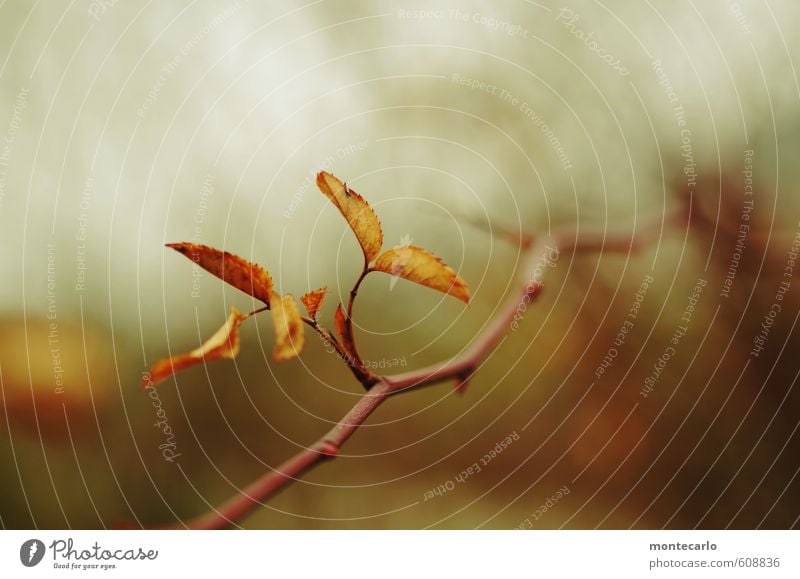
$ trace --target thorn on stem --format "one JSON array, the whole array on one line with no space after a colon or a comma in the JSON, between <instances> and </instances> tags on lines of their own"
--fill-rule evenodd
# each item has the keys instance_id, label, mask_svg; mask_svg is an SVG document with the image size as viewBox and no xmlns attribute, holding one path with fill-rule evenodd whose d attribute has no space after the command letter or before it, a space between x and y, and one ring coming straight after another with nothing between
<instances>
[{"instance_id":1,"label":"thorn on stem","mask_svg":"<svg viewBox=\"0 0 800 579\"><path fill-rule=\"evenodd\" d=\"M539 282L535 281L526 286L526 297L533 297L539 293L540 293L543 288L543 284Z\"/></svg>"},{"instance_id":2,"label":"thorn on stem","mask_svg":"<svg viewBox=\"0 0 800 579\"><path fill-rule=\"evenodd\" d=\"M339 455L340 449L338 445L330 441L325 440L321 443L318 451L327 457L333 458Z\"/></svg>"},{"instance_id":3,"label":"thorn on stem","mask_svg":"<svg viewBox=\"0 0 800 579\"><path fill-rule=\"evenodd\" d=\"M522 250L528 250L533 244L536 238L532 235L524 233L521 233L519 237L519 244Z\"/></svg>"},{"instance_id":4,"label":"thorn on stem","mask_svg":"<svg viewBox=\"0 0 800 579\"><path fill-rule=\"evenodd\" d=\"M455 385L454 389L455 393L461 396L465 394L467 388L472 377L472 370L469 370L456 376L455 377Z\"/></svg>"}]
</instances>

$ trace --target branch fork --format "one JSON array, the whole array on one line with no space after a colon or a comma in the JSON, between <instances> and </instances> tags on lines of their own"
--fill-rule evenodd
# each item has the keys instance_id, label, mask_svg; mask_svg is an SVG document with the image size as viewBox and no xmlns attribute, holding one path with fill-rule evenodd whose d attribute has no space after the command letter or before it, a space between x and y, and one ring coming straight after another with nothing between
<instances>
[{"instance_id":1,"label":"branch fork","mask_svg":"<svg viewBox=\"0 0 800 579\"><path fill-rule=\"evenodd\" d=\"M661 232L657 226L646 228L643 233L633 235L583 234L579 236L562 234L541 238L526 234L512 234L501 229L496 229L505 239L515 241L527 259L521 271L518 289L508 300L499 313L463 353L449 360L412 371L388 376L377 375L367 368L359 355L353 330L353 308L360 286L368 274L378 271L397 275L468 301L467 284L451 269L425 250L411 246L391 249L379 256L382 239L380 225L371 209L357 193L331 175L323 172L318 177L318 185L344 215L357 237L364 253L364 268L352 287L345 310L338 306L334 320L340 339L317 322L316 316L327 288L310 292L301 298L309 313L308 317L297 315L295 323L312 328L323 341L331 344L365 390L351 410L321 438L263 475L211 512L175 526L193 529L220 529L234 526L260 505L319 464L338 456L342 447L375 410L391 396L443 382L453 382L457 393L462 394L483 363L518 321L520 312L536 301L543 291L541 263L554 252L595 253L607 251L628 254L657 239ZM225 270L224 266L215 265L216 269L200 265L246 292L248 282L254 290L247 292L267 302L265 307L245 316L234 317L236 328L245 318L275 306L275 296L281 302L287 299L271 293L271 280L265 271L252 267L267 288L253 286L253 276L246 275L248 263L234 256L235 270ZM222 336L200 353L199 360L205 360L209 352L222 352L218 357L232 357L238 349L238 336L220 331ZM291 327L291 307L284 307L287 325L282 334L277 327L278 337L290 336L282 352L291 353L292 340L297 341L297 331ZM685 224L685 213L682 209L659 223L667 228ZM225 277L237 276L232 283Z\"/></svg>"}]
</instances>

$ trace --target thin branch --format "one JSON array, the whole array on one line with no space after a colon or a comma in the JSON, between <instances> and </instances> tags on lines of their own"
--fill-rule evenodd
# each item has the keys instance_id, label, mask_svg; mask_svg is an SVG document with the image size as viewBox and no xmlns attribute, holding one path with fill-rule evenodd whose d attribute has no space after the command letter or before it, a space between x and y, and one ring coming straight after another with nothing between
<instances>
[{"instance_id":1,"label":"thin branch","mask_svg":"<svg viewBox=\"0 0 800 579\"><path fill-rule=\"evenodd\" d=\"M302 321L311 327L318 334L325 344L331 345L335 350L339 358L343 360L356 378L364 387L368 389L379 380L359 361L354 358L338 341L329 330L319 325L317 321L306 317L301 317Z\"/></svg>"},{"instance_id":2,"label":"thin branch","mask_svg":"<svg viewBox=\"0 0 800 579\"><path fill-rule=\"evenodd\" d=\"M220 529L232 526L258 507L267 499L326 459L335 457L341 447L378 407L391 395L456 377L468 378L465 374L475 368L482 358L487 355L502 338L515 314L521 299L527 295L533 300L539 295L541 287L538 283L531 284L526 282L522 290L506 306L502 315L476 340L463 357L427 371L423 369L405 378L401 375L386 379L382 379L363 395L352 409L324 436L274 469L268 472L216 509L189 522L186 527L192 529Z\"/></svg>"},{"instance_id":3,"label":"thin branch","mask_svg":"<svg viewBox=\"0 0 800 579\"><path fill-rule=\"evenodd\" d=\"M562 234L548 238L533 239L529 246L529 256L522 271L519 289L506 303L497 317L473 342L463 354L449 361L402 374L386 377L374 377L377 381L359 400L355 405L327 434L274 469L266 473L213 511L192 520L183 526L193 529L219 529L233 526L275 494L323 461L337 456L342 446L388 397L421 387L451 380L462 386L485 359L503 339L523 304L533 303L542 292L541 274L546 268L540 265L550 252L594 253L604 251L628 253L656 240L661 233L660 227L651 226L638 233L627 235L592 234L570 235ZM685 223L685 214L682 209L674 215L667 216L664 229L675 228ZM312 326L324 338L330 340L339 353L342 348L329 333L314 322ZM366 267L353 289L348 307L348 321L358 288L367 272ZM350 359L342 357L352 368Z\"/></svg>"},{"instance_id":4,"label":"thin branch","mask_svg":"<svg viewBox=\"0 0 800 579\"><path fill-rule=\"evenodd\" d=\"M185 524L185 528L211 530L227 528L235 524L259 506L262 506L262 501L274 495L289 484L296 481L299 477L324 460L335 457L341 447L391 393L388 383L381 382L363 395L355 406L323 437L309 447L302 450L275 469L268 472L216 509Z\"/></svg>"},{"instance_id":5,"label":"thin branch","mask_svg":"<svg viewBox=\"0 0 800 579\"><path fill-rule=\"evenodd\" d=\"M365 257L365 263L363 269L350 292L345 317L345 330L347 333L347 338L352 346L352 356L360 367L365 370L363 362L358 352L357 347L352 328L352 314L355 300L357 296L360 286L370 271L366 256ZM362 384L368 388L373 384L366 385L362 380Z\"/></svg>"},{"instance_id":6,"label":"thin branch","mask_svg":"<svg viewBox=\"0 0 800 579\"><path fill-rule=\"evenodd\" d=\"M352 313L355 300L358 294L359 289L362 283L368 274L372 271L367 263L359 276L350 292L348 304L347 309L347 318L349 321L352 317Z\"/></svg>"},{"instance_id":7,"label":"thin branch","mask_svg":"<svg viewBox=\"0 0 800 579\"><path fill-rule=\"evenodd\" d=\"M522 231L516 231L506 226L480 219L475 215L470 214L463 212L454 211L455 216L464 222L490 235L490 236L499 238L525 250L529 249L534 242L535 236Z\"/></svg>"},{"instance_id":8,"label":"thin branch","mask_svg":"<svg viewBox=\"0 0 800 579\"><path fill-rule=\"evenodd\" d=\"M471 376L483 360L503 338L522 309L537 298L543 287L540 279L547 253L573 251L577 253L591 253L606 252L623 253L636 252L657 239L660 231L657 227L646 227L640 232L627 235L610 235L606 233L586 233L572 236L564 234L542 239L528 238L527 246L531 247L530 255L523 270L523 278L529 281L520 292L510 298L491 325L472 344L462 355L443 363L438 363L424 368L384 378L391 384L393 392L415 387L431 385L454 379L459 386ZM665 224L670 228L680 223L681 211L668 217Z\"/></svg>"},{"instance_id":9,"label":"thin branch","mask_svg":"<svg viewBox=\"0 0 800 579\"><path fill-rule=\"evenodd\" d=\"M432 385L447 380L463 381L469 378L480 363L505 336L523 304L533 302L541 292L543 286L533 275L537 263L542 260L548 244L534 244L535 249L527 261L523 276L526 282L520 291L511 296L502 309L500 313L484 331L461 356L442 363L432 365L421 369L392 376L386 378L394 392L422 386Z\"/></svg>"}]
</instances>

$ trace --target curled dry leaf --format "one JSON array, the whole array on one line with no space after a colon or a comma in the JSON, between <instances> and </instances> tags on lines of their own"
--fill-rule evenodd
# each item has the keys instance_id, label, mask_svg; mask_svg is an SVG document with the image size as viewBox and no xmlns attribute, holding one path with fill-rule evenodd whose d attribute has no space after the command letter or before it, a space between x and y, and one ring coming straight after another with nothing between
<instances>
[{"instance_id":1,"label":"curled dry leaf","mask_svg":"<svg viewBox=\"0 0 800 579\"><path fill-rule=\"evenodd\" d=\"M228 252L224 252L204 245L186 242L166 244L167 246L181 253L201 267L231 285L270 306L270 298L272 294L272 280L268 272L260 266Z\"/></svg>"},{"instance_id":2,"label":"curled dry leaf","mask_svg":"<svg viewBox=\"0 0 800 579\"><path fill-rule=\"evenodd\" d=\"M469 296L467 283L451 268L442 262L440 258L417 246L407 245L394 248L383 253L377 260L372 269L376 271L380 271L406 279L453 296L468 304Z\"/></svg>"},{"instance_id":3,"label":"curled dry leaf","mask_svg":"<svg viewBox=\"0 0 800 579\"><path fill-rule=\"evenodd\" d=\"M151 368L149 375L145 375L142 381L142 385L155 385L177 372L200 363L199 362L226 358L231 359L238 355L240 343L238 331L240 324L250 316L241 314L237 308L233 307L231 313L226 322L216 333L199 347L188 353L157 361Z\"/></svg>"},{"instance_id":4,"label":"curled dry leaf","mask_svg":"<svg viewBox=\"0 0 800 579\"><path fill-rule=\"evenodd\" d=\"M356 236L368 263L372 262L381 250L383 239L383 235L380 223L375 213L366 201L357 193L348 187L345 183L326 171L317 174L317 184L320 189L339 210L348 222Z\"/></svg>"},{"instance_id":5,"label":"curled dry leaf","mask_svg":"<svg viewBox=\"0 0 800 579\"><path fill-rule=\"evenodd\" d=\"M283 361L299 355L304 343L304 337L302 321L295 299L291 294L287 294L282 297L277 294L273 294L271 307L276 338L276 343L273 353L273 358L277 361Z\"/></svg>"},{"instance_id":6,"label":"curled dry leaf","mask_svg":"<svg viewBox=\"0 0 800 579\"><path fill-rule=\"evenodd\" d=\"M309 292L303 295L300 299L304 305L309 315L312 319L316 319L316 316L321 306L327 291L327 287L323 287Z\"/></svg>"},{"instance_id":7,"label":"curled dry leaf","mask_svg":"<svg viewBox=\"0 0 800 579\"><path fill-rule=\"evenodd\" d=\"M353 340L351 325L347 323L347 319L340 303L337 307L334 317L334 323L343 348L349 358L348 362L354 363L358 360L356 352L354 338Z\"/></svg>"}]
</instances>

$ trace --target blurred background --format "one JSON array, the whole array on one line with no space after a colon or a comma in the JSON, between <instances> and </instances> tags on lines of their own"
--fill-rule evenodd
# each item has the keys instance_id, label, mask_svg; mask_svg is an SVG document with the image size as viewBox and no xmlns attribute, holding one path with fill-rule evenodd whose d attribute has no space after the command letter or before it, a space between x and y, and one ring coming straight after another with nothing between
<instances>
[{"instance_id":1,"label":"blurred background","mask_svg":"<svg viewBox=\"0 0 800 579\"><path fill-rule=\"evenodd\" d=\"M798 4L789 0L490 2L194 2L178 5L99 0L57 5L11 0L0 3L0 316L0 525L5 528L89 528L176 525L206 511L326 432L363 393L345 367L311 334L302 357L279 365L272 362L273 333L269 313L245 324L239 358L196 366L148 393L138 386L143 373L158 358L194 349L223 323L232 305L247 311L253 301L163 246L170 241L193 241L232 251L269 269L281 293L330 287L321 317L329 327L336 304L346 296L361 266L360 251L345 222L314 185L314 173L325 167L366 197L382 220L386 247L413 242L438 254L471 285L470 305L416 285L375 274L364 285L355 311L360 352L383 373L406 371L459 354L526 281L520 248L497 233L653 235L656 241L639 252L562 253L545 274L545 292L482 367L462 397L447 383L390 399L344 447L342 456L313 471L242 521L246 528L792 528L800 519L798 352L800 214ZM663 217L687 206L689 219L670 229Z\"/></svg>"}]
</instances>

